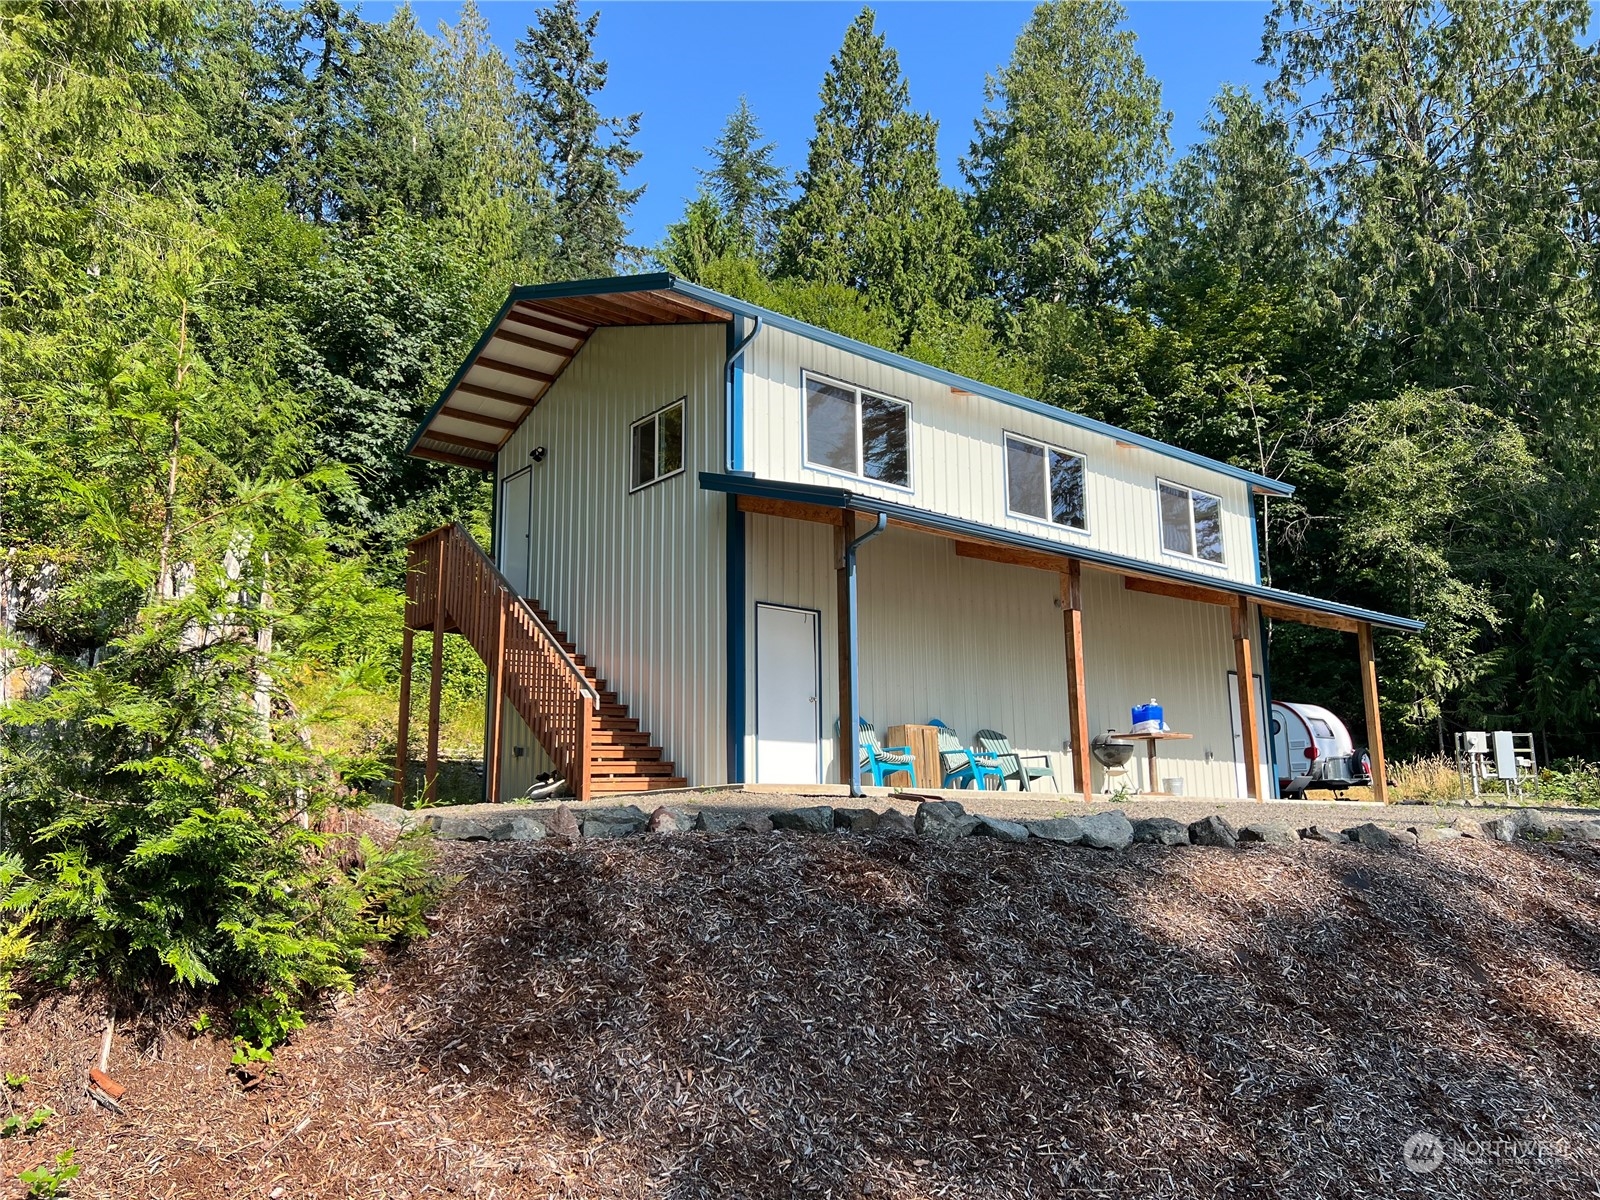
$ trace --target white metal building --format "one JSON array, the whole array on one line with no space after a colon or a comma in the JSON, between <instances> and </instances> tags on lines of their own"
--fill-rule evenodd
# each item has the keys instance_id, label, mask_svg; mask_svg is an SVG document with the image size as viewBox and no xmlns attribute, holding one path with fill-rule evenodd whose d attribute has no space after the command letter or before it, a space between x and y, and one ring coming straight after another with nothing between
<instances>
[{"instance_id":1,"label":"white metal building","mask_svg":"<svg viewBox=\"0 0 1600 1200\"><path fill-rule=\"evenodd\" d=\"M1018 750L1049 756L1058 791L1100 790L1087 743L1095 733L1128 730L1131 705L1158 697L1170 727L1191 737L1161 742L1161 779L1179 779L1190 796L1266 795L1274 778L1264 723L1271 691L1260 636L1262 615L1348 630L1360 644L1376 790L1383 790L1372 628L1419 628L1407 620L1262 586L1252 497L1290 494L1284 483L918 363L661 274L517 288L413 437L409 453L492 472L496 482L495 576L478 567L460 532L438 531L414 550L408 630L466 633L493 669L488 775L494 798L521 794L541 771L566 775L580 795L733 782L850 783L855 755L838 751L853 710L882 730L937 718L966 738L980 727L1003 731Z\"/></svg>"}]
</instances>

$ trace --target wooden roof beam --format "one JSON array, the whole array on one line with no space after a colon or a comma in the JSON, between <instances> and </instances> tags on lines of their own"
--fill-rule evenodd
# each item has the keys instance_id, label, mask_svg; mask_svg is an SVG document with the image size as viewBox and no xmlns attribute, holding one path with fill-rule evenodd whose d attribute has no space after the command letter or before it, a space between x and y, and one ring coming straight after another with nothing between
<instances>
[{"instance_id":1,"label":"wooden roof beam","mask_svg":"<svg viewBox=\"0 0 1600 1200\"><path fill-rule=\"evenodd\" d=\"M493 461L484 461L429 448L420 445L412 448L411 455L463 467L484 471L492 469Z\"/></svg>"},{"instance_id":2,"label":"wooden roof beam","mask_svg":"<svg viewBox=\"0 0 1600 1200\"><path fill-rule=\"evenodd\" d=\"M582 346L583 340L580 336L577 346L568 347L501 328L495 331L493 338L518 346L568 359L574 356Z\"/></svg>"},{"instance_id":3,"label":"wooden roof beam","mask_svg":"<svg viewBox=\"0 0 1600 1200\"><path fill-rule=\"evenodd\" d=\"M1235 604L1238 596L1234 593L1192 584L1183 584L1133 576L1123 576L1123 585L1126 590L1162 596L1180 600L1217 605L1232 608Z\"/></svg>"},{"instance_id":4,"label":"wooden roof beam","mask_svg":"<svg viewBox=\"0 0 1600 1200\"><path fill-rule=\"evenodd\" d=\"M744 512L833 525L839 525L841 510L825 506L751 496L739 496L737 502L739 510Z\"/></svg>"},{"instance_id":5,"label":"wooden roof beam","mask_svg":"<svg viewBox=\"0 0 1600 1200\"><path fill-rule=\"evenodd\" d=\"M538 329L545 332L577 339L580 343L593 331L593 325L564 323L524 308L514 307L506 312L505 319L527 327Z\"/></svg>"},{"instance_id":6,"label":"wooden roof beam","mask_svg":"<svg viewBox=\"0 0 1600 1200\"><path fill-rule=\"evenodd\" d=\"M497 359L490 358L486 355L480 355L474 362L473 366L547 384L555 381L556 374L527 367Z\"/></svg>"},{"instance_id":7,"label":"wooden roof beam","mask_svg":"<svg viewBox=\"0 0 1600 1200\"><path fill-rule=\"evenodd\" d=\"M513 431L519 426L520 421L509 420L463 409L455 408L447 404L435 413L435 418L448 418L486 426L507 431ZM422 436L432 436L431 431Z\"/></svg>"},{"instance_id":8,"label":"wooden roof beam","mask_svg":"<svg viewBox=\"0 0 1600 1200\"><path fill-rule=\"evenodd\" d=\"M488 443L472 439L439 432L429 429L423 436L422 440L440 442L465 449L481 451L492 456L497 454L503 443Z\"/></svg>"},{"instance_id":9,"label":"wooden roof beam","mask_svg":"<svg viewBox=\"0 0 1600 1200\"><path fill-rule=\"evenodd\" d=\"M528 397L481 385L463 381L457 385L455 392L492 400L531 411L536 402Z\"/></svg>"}]
</instances>

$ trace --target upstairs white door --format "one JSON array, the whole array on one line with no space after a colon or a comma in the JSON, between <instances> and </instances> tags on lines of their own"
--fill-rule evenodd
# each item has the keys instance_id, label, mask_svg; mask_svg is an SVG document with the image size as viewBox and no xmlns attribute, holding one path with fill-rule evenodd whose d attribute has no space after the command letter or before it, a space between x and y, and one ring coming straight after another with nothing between
<instances>
[{"instance_id":1,"label":"upstairs white door","mask_svg":"<svg viewBox=\"0 0 1600 1200\"><path fill-rule=\"evenodd\" d=\"M1228 671L1227 686L1232 744L1232 754L1235 771L1237 795L1240 799L1247 798L1247 785L1242 728L1236 671ZM1271 736L1268 731L1270 716L1266 707L1263 681L1261 675L1254 675L1258 723L1258 745L1262 761L1261 777L1264 791L1271 797L1277 797L1277 784L1275 774L1270 765Z\"/></svg>"},{"instance_id":2,"label":"upstairs white door","mask_svg":"<svg viewBox=\"0 0 1600 1200\"><path fill-rule=\"evenodd\" d=\"M756 701L756 783L820 784L820 649L818 615L814 611L759 603L756 607L755 697Z\"/></svg>"},{"instance_id":3,"label":"upstairs white door","mask_svg":"<svg viewBox=\"0 0 1600 1200\"><path fill-rule=\"evenodd\" d=\"M503 481L500 502L501 516L497 557L501 571L516 592L524 597L528 594L531 557L530 533L531 511L531 470L525 469Z\"/></svg>"}]
</instances>

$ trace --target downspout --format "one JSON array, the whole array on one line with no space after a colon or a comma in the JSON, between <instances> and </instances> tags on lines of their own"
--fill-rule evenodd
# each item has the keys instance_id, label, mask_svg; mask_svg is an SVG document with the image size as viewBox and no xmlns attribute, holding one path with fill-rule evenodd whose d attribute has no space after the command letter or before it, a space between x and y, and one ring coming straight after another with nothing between
<instances>
[{"instance_id":1,"label":"downspout","mask_svg":"<svg viewBox=\"0 0 1600 1200\"><path fill-rule=\"evenodd\" d=\"M745 774L747 687L746 646L747 632L745 516L735 495L726 497L725 625L727 764L727 783L743 783ZM744 472L742 371L738 367L739 360L763 325L758 316L747 336L735 343L735 327L731 321L728 326L728 351L724 365L725 401L724 437L726 468L730 474Z\"/></svg>"},{"instance_id":2,"label":"downspout","mask_svg":"<svg viewBox=\"0 0 1600 1200\"><path fill-rule=\"evenodd\" d=\"M743 406L735 401L743 398L736 395L734 372L737 363L762 327L762 318L758 315L754 319L750 332L729 350L724 366L725 386L725 462L728 473L743 473Z\"/></svg>"},{"instance_id":3,"label":"downspout","mask_svg":"<svg viewBox=\"0 0 1600 1200\"><path fill-rule=\"evenodd\" d=\"M850 747L850 794L853 799L863 797L860 779L859 731L860 719L857 595L856 560L858 548L885 530L887 522L886 513L878 513L873 527L846 545L844 558L847 586L847 639L849 660L850 710L848 715L847 736L841 739L842 744Z\"/></svg>"}]
</instances>

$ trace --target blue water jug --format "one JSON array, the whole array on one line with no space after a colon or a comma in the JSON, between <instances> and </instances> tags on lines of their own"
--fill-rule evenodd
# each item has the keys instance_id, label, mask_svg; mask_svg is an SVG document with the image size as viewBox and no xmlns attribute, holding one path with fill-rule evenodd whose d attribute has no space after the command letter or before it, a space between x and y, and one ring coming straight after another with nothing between
<instances>
[{"instance_id":1,"label":"blue water jug","mask_svg":"<svg viewBox=\"0 0 1600 1200\"><path fill-rule=\"evenodd\" d=\"M1163 707L1153 698L1148 703L1132 706L1132 733L1151 733L1160 732L1164 727Z\"/></svg>"}]
</instances>

